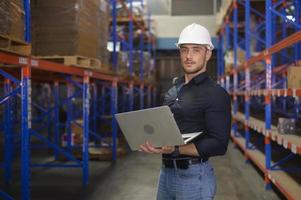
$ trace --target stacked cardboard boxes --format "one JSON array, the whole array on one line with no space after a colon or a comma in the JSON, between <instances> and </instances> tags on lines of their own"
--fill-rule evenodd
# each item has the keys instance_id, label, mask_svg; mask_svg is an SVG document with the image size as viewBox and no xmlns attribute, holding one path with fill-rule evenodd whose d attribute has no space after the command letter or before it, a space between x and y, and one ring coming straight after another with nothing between
<instances>
[{"instance_id":1,"label":"stacked cardboard boxes","mask_svg":"<svg viewBox=\"0 0 301 200\"><path fill-rule=\"evenodd\" d=\"M107 49L107 43L109 39L109 25L111 13L110 10L109 2L106 0L100 0L100 33L99 37L101 38L99 46L100 46L100 52L98 57L101 61L103 65L103 67L108 68L109 62L109 52Z\"/></svg>"},{"instance_id":2,"label":"stacked cardboard boxes","mask_svg":"<svg viewBox=\"0 0 301 200\"><path fill-rule=\"evenodd\" d=\"M134 75L138 77L140 77L140 73L141 57L140 51L135 51L133 57L133 65ZM150 67L150 60L151 58L148 52L143 52L143 77L146 78L147 78Z\"/></svg>"},{"instance_id":3,"label":"stacked cardboard boxes","mask_svg":"<svg viewBox=\"0 0 301 200\"><path fill-rule=\"evenodd\" d=\"M130 75L129 72L129 52L118 51L117 54L118 65L117 74L126 76ZM139 78L140 74L140 62L141 64L140 57L140 51L134 51L133 54L133 68L134 76L138 78ZM143 52L143 59L144 75L144 79L148 78L151 64L151 58L148 52ZM110 53L110 59L112 62L112 53Z\"/></svg>"},{"instance_id":4,"label":"stacked cardboard boxes","mask_svg":"<svg viewBox=\"0 0 301 200\"><path fill-rule=\"evenodd\" d=\"M290 88L301 88L301 66L292 66L288 68L287 78L288 84L287 83L289 89Z\"/></svg>"},{"instance_id":5,"label":"stacked cardboard boxes","mask_svg":"<svg viewBox=\"0 0 301 200\"><path fill-rule=\"evenodd\" d=\"M10 4L8 0L5 1L0 1L0 34L4 35L8 35L9 34L10 26L9 8L9 6Z\"/></svg>"},{"instance_id":6,"label":"stacked cardboard boxes","mask_svg":"<svg viewBox=\"0 0 301 200\"><path fill-rule=\"evenodd\" d=\"M231 73L232 70L234 65L234 52L233 50L229 50L227 51L226 52L224 57L225 63L225 73L227 74ZM244 50L240 49L242 48L237 48L237 64L238 66L242 64L245 60L245 54Z\"/></svg>"},{"instance_id":7,"label":"stacked cardboard boxes","mask_svg":"<svg viewBox=\"0 0 301 200\"><path fill-rule=\"evenodd\" d=\"M234 51L232 50L227 50L224 57L225 63L225 72L226 74L230 74L233 69L234 65ZM249 67L251 71L256 73L261 72L265 69L265 65L264 62L257 62ZM241 65L246 61L245 56L245 52L243 49L239 48L237 48L237 66L239 66ZM259 53L253 52L252 51L251 56L255 56Z\"/></svg>"},{"instance_id":8,"label":"stacked cardboard boxes","mask_svg":"<svg viewBox=\"0 0 301 200\"><path fill-rule=\"evenodd\" d=\"M121 51L117 52L117 64L118 62L117 74L127 76L129 75L129 65L128 52L124 52ZM112 55L114 54L112 53L110 54L111 58L111 62L113 60Z\"/></svg>"},{"instance_id":9,"label":"stacked cardboard boxes","mask_svg":"<svg viewBox=\"0 0 301 200\"><path fill-rule=\"evenodd\" d=\"M34 55L43 56L49 56L53 55L68 56L78 55L93 58L97 58L104 62L107 57L106 46L108 38L108 20L109 10L107 1L103 0L91 0L87 1L79 0L53 0L49 1L41 0L32 0L31 4L32 12L32 37L33 51Z\"/></svg>"},{"instance_id":10,"label":"stacked cardboard boxes","mask_svg":"<svg viewBox=\"0 0 301 200\"><path fill-rule=\"evenodd\" d=\"M3 35L10 37L12 39L19 40L23 41L24 39L24 17L23 0L1 0L0 3L0 34Z\"/></svg>"}]
</instances>

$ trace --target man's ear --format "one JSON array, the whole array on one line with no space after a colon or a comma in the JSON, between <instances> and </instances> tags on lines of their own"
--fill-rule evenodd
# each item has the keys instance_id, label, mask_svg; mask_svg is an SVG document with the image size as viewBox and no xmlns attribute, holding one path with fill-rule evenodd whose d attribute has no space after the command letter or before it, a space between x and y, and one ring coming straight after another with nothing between
<instances>
[{"instance_id":1,"label":"man's ear","mask_svg":"<svg viewBox=\"0 0 301 200\"><path fill-rule=\"evenodd\" d=\"M207 50L206 53L206 62L208 62L212 55L212 50Z\"/></svg>"}]
</instances>

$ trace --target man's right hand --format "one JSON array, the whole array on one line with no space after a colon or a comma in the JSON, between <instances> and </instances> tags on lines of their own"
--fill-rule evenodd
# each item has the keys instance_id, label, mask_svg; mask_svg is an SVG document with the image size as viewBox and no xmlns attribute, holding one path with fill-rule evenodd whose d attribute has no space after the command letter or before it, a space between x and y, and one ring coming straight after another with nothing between
<instances>
[{"instance_id":1,"label":"man's right hand","mask_svg":"<svg viewBox=\"0 0 301 200\"><path fill-rule=\"evenodd\" d=\"M175 148L174 146L164 146L160 148L157 148L152 145L149 141L144 142L146 143L140 145L140 151L141 151L152 154L169 154L173 152L174 152Z\"/></svg>"}]
</instances>

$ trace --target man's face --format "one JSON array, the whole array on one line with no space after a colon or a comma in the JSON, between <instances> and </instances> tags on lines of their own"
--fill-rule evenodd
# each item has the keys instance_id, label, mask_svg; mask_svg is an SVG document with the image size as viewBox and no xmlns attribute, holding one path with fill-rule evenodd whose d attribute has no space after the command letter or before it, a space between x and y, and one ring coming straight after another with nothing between
<instances>
[{"instance_id":1,"label":"man's face","mask_svg":"<svg viewBox=\"0 0 301 200\"><path fill-rule=\"evenodd\" d=\"M203 71L202 72L206 70L206 64L209 59L210 59L211 55L211 50L208 50L206 46L205 45L191 44L182 44L180 47L180 51L181 61L183 68L186 74L194 74L198 72Z\"/></svg>"}]
</instances>

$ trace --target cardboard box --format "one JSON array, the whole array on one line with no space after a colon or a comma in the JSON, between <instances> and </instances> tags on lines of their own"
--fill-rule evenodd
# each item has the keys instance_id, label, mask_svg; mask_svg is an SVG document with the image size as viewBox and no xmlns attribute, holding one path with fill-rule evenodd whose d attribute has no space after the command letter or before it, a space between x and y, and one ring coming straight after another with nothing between
<instances>
[{"instance_id":1,"label":"cardboard box","mask_svg":"<svg viewBox=\"0 0 301 200\"><path fill-rule=\"evenodd\" d=\"M225 61L226 66L227 65L229 64L233 65L234 63L234 52L233 50L229 50L227 51L226 52L224 57ZM241 48L237 48L237 65L241 65L245 60L245 51L242 49Z\"/></svg>"},{"instance_id":2,"label":"cardboard box","mask_svg":"<svg viewBox=\"0 0 301 200\"><path fill-rule=\"evenodd\" d=\"M292 66L288 68L287 78L288 84L287 83L289 89L290 88L301 88L301 66Z\"/></svg>"},{"instance_id":3,"label":"cardboard box","mask_svg":"<svg viewBox=\"0 0 301 200\"><path fill-rule=\"evenodd\" d=\"M278 121L277 130L278 128L278 133L283 134L295 134L296 126L296 120L291 118L279 118Z\"/></svg>"}]
</instances>

